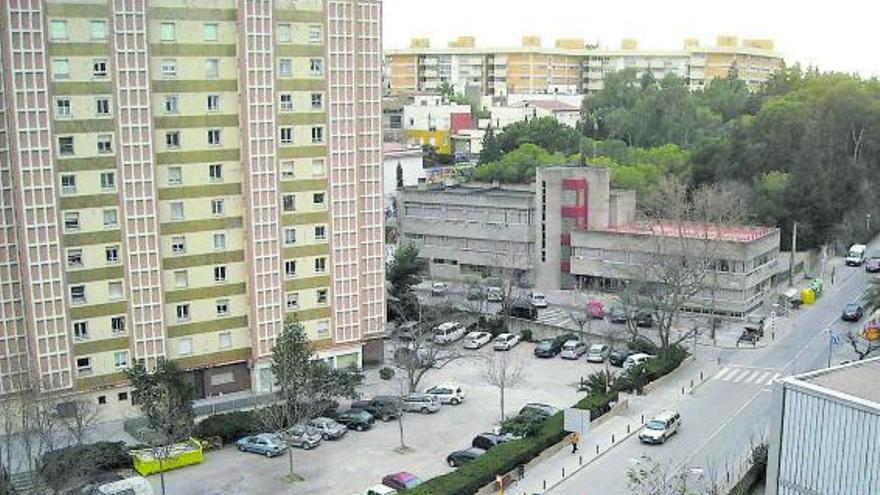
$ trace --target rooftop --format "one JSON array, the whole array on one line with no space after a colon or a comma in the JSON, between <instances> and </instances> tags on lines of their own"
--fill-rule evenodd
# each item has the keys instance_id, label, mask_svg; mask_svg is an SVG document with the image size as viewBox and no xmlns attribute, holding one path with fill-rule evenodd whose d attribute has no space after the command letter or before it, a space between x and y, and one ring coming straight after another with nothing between
<instances>
[{"instance_id":1,"label":"rooftop","mask_svg":"<svg viewBox=\"0 0 880 495\"><path fill-rule=\"evenodd\" d=\"M383 145L383 154L396 154L415 153L422 154L421 148L415 147L410 147L406 145L398 143L392 142L384 142Z\"/></svg>"},{"instance_id":2,"label":"rooftop","mask_svg":"<svg viewBox=\"0 0 880 495\"><path fill-rule=\"evenodd\" d=\"M429 193L437 193L463 195L479 195L520 197L529 198L534 196L534 191L530 189L521 187L496 186L485 184L483 185L452 185L432 187L425 189L415 187L405 188L409 191L413 191Z\"/></svg>"},{"instance_id":3,"label":"rooftop","mask_svg":"<svg viewBox=\"0 0 880 495\"><path fill-rule=\"evenodd\" d=\"M768 235L778 230L774 227L758 226L748 226L740 225L724 227L694 222L677 222L669 220L665 220L658 222L648 222L644 221L610 227L606 230L613 232L632 234L655 235L673 237L684 237L698 239L708 239L744 243L753 241Z\"/></svg>"},{"instance_id":4,"label":"rooftop","mask_svg":"<svg viewBox=\"0 0 880 495\"><path fill-rule=\"evenodd\" d=\"M561 101L555 100L532 100L527 102L528 105L551 111L578 111L579 108Z\"/></svg>"},{"instance_id":5,"label":"rooftop","mask_svg":"<svg viewBox=\"0 0 880 495\"><path fill-rule=\"evenodd\" d=\"M816 372L795 376L790 379L794 382L804 382L834 392L872 403L880 409L880 387L875 380L880 376L880 357L834 367Z\"/></svg>"}]
</instances>

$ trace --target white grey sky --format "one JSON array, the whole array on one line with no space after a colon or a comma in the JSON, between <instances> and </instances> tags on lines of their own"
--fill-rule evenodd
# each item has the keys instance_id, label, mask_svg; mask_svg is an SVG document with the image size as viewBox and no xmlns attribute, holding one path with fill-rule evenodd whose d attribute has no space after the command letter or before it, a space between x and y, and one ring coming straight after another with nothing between
<instances>
[{"instance_id":1,"label":"white grey sky","mask_svg":"<svg viewBox=\"0 0 880 495\"><path fill-rule=\"evenodd\" d=\"M481 46L519 46L522 34L540 34L544 46L551 46L556 38L583 38L589 42L599 41L603 47L619 47L621 38L637 38L641 49L678 49L686 37L698 37L702 44L713 44L717 34L730 34L745 38L772 38L788 62L798 61L803 65L817 65L820 69L860 73L864 76L880 76L880 57L877 52L880 15L880 0L839 0L831 3L813 0L542 0L384 0L384 44L386 48L408 47L410 37L428 36L433 46L445 46L448 40L459 35L473 35Z\"/></svg>"}]
</instances>

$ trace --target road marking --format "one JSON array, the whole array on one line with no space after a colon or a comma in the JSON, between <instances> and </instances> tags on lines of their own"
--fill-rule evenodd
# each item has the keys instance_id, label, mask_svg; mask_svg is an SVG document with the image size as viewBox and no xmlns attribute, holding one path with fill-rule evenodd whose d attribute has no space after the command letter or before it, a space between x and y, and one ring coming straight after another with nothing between
<instances>
[{"instance_id":1,"label":"road marking","mask_svg":"<svg viewBox=\"0 0 880 495\"><path fill-rule=\"evenodd\" d=\"M756 375L753 379L749 381L749 383L756 384L760 382L766 381L771 374L770 372L762 372L758 374L756 374Z\"/></svg>"},{"instance_id":2,"label":"road marking","mask_svg":"<svg viewBox=\"0 0 880 495\"><path fill-rule=\"evenodd\" d=\"M724 367L712 378L718 380L723 380L724 378L732 369L727 367Z\"/></svg>"},{"instance_id":3,"label":"road marking","mask_svg":"<svg viewBox=\"0 0 880 495\"><path fill-rule=\"evenodd\" d=\"M747 372L746 370L740 369L735 369L732 373L725 378L725 381L737 382L740 375Z\"/></svg>"},{"instance_id":4,"label":"road marking","mask_svg":"<svg viewBox=\"0 0 880 495\"><path fill-rule=\"evenodd\" d=\"M779 373L775 373L766 383L767 386L771 385L782 375Z\"/></svg>"}]
</instances>

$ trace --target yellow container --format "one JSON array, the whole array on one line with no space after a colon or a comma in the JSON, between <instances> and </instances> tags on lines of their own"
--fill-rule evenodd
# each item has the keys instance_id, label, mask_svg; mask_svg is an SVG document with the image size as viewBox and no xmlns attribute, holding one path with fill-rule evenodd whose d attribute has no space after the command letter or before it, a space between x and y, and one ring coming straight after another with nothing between
<instances>
[{"instance_id":1,"label":"yellow container","mask_svg":"<svg viewBox=\"0 0 880 495\"><path fill-rule=\"evenodd\" d=\"M133 464L135 469L140 475L145 476L163 471L167 471L178 468L203 463L203 451L200 443L192 438L188 441L169 446L168 458L161 460L157 458L153 449L147 449L132 451L130 453L133 458Z\"/></svg>"},{"instance_id":2,"label":"yellow container","mask_svg":"<svg viewBox=\"0 0 880 495\"><path fill-rule=\"evenodd\" d=\"M816 298L816 294L813 289L806 288L801 290L801 298L804 304L808 304L807 305L815 303Z\"/></svg>"}]
</instances>

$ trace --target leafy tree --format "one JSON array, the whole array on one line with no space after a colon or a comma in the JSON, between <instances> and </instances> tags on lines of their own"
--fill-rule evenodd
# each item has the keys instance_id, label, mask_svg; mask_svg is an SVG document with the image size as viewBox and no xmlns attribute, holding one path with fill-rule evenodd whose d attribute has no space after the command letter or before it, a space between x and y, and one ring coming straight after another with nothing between
<instances>
[{"instance_id":1,"label":"leafy tree","mask_svg":"<svg viewBox=\"0 0 880 495\"><path fill-rule=\"evenodd\" d=\"M389 295L397 304L389 305L398 312L397 318L401 320L414 320L418 307L418 301L412 289L416 285L423 281L418 274L422 266L419 256L419 248L411 242L401 242L395 251L394 258L386 265L386 279L390 284Z\"/></svg>"},{"instance_id":2,"label":"leafy tree","mask_svg":"<svg viewBox=\"0 0 880 495\"><path fill-rule=\"evenodd\" d=\"M486 130L482 142L482 148L479 163L483 164L497 161L501 159L502 153L498 142L495 135L494 130L490 124Z\"/></svg>"},{"instance_id":3,"label":"leafy tree","mask_svg":"<svg viewBox=\"0 0 880 495\"><path fill-rule=\"evenodd\" d=\"M559 122L551 117L540 117L524 121L516 122L505 127L501 133L497 134L496 138L502 153L508 153L519 148L524 144L531 144L553 153L560 153L570 155L579 152L581 135L577 130Z\"/></svg>"},{"instance_id":4,"label":"leafy tree","mask_svg":"<svg viewBox=\"0 0 880 495\"><path fill-rule=\"evenodd\" d=\"M703 103L709 108L721 116L723 122L727 122L752 110L756 100L749 90L745 82L738 78L738 72L735 68L730 70L726 78L716 78L711 80L701 95Z\"/></svg>"},{"instance_id":5,"label":"leafy tree","mask_svg":"<svg viewBox=\"0 0 880 495\"><path fill-rule=\"evenodd\" d=\"M535 181L535 171L537 167L578 163L577 156L567 156L560 153L551 153L535 144L523 144L518 148L504 155L501 160L481 165L475 168L472 178L478 181L499 181L505 183L529 183Z\"/></svg>"}]
</instances>

